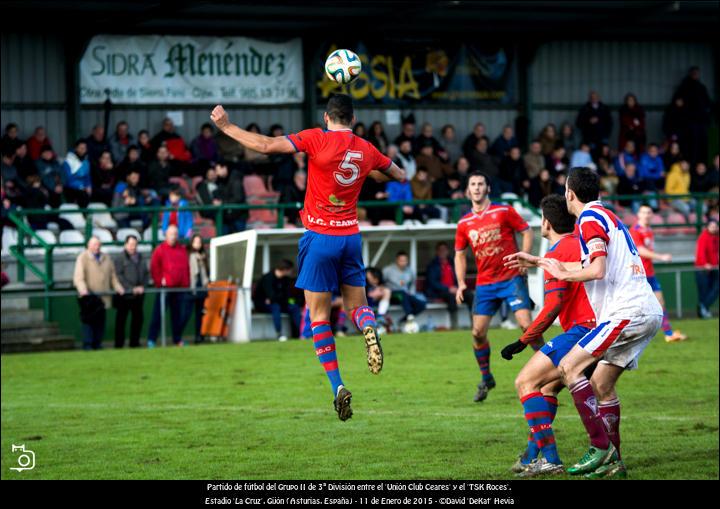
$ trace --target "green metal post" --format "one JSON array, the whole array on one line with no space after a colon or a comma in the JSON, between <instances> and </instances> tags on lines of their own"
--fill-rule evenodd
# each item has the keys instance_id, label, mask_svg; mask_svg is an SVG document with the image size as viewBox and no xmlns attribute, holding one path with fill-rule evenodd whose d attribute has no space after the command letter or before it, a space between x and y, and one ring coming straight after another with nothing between
<instances>
[{"instance_id":1,"label":"green metal post","mask_svg":"<svg viewBox=\"0 0 720 509\"><path fill-rule=\"evenodd\" d=\"M395 218L396 224L401 225L403 222L403 214L402 205L397 205L395 209Z\"/></svg>"},{"instance_id":2,"label":"green metal post","mask_svg":"<svg viewBox=\"0 0 720 509\"><path fill-rule=\"evenodd\" d=\"M25 282L25 264L18 260L17 271L18 282L23 283ZM24 239L25 235L22 229L18 228L18 250L21 256L24 256Z\"/></svg>"},{"instance_id":3,"label":"green metal post","mask_svg":"<svg viewBox=\"0 0 720 509\"><path fill-rule=\"evenodd\" d=\"M278 204L277 209L277 221L276 228L279 229L283 229L284 227L284 216L285 206L281 204Z\"/></svg>"},{"instance_id":4,"label":"green metal post","mask_svg":"<svg viewBox=\"0 0 720 509\"><path fill-rule=\"evenodd\" d=\"M152 247L153 251L157 245L158 241L158 218L159 214L155 211L152 215L152 223L151 221L152 232L151 239Z\"/></svg>"},{"instance_id":5,"label":"green metal post","mask_svg":"<svg viewBox=\"0 0 720 509\"><path fill-rule=\"evenodd\" d=\"M87 216L85 226L85 242L87 243L92 235L93 224L93 220L92 213L91 209L86 209Z\"/></svg>"},{"instance_id":6,"label":"green metal post","mask_svg":"<svg viewBox=\"0 0 720 509\"><path fill-rule=\"evenodd\" d=\"M223 234L223 213L222 208L218 208L216 212L215 219L216 236L219 236Z\"/></svg>"}]
</instances>

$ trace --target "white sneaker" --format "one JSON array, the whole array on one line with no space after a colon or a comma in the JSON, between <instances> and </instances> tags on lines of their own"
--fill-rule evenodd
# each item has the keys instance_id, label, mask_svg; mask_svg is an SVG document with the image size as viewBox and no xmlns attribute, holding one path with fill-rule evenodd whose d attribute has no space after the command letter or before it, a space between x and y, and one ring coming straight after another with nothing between
<instances>
[{"instance_id":1,"label":"white sneaker","mask_svg":"<svg viewBox=\"0 0 720 509\"><path fill-rule=\"evenodd\" d=\"M286 342L288 340L287 336L283 335L282 335L278 337L278 341L281 342Z\"/></svg>"},{"instance_id":2,"label":"white sneaker","mask_svg":"<svg viewBox=\"0 0 720 509\"><path fill-rule=\"evenodd\" d=\"M517 329L518 327L517 325L508 319L499 324L502 329L511 330Z\"/></svg>"}]
</instances>

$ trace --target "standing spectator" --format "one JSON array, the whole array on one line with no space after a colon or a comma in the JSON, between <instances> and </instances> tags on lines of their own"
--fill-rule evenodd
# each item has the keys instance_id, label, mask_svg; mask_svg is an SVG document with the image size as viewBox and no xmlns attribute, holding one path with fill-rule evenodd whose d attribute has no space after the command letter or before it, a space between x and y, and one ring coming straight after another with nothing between
<instances>
[{"instance_id":1,"label":"standing spectator","mask_svg":"<svg viewBox=\"0 0 720 509\"><path fill-rule=\"evenodd\" d=\"M259 312L272 314L273 324L279 341L287 341L287 337L282 332L281 312L289 313L291 325L291 337L298 337L301 318L300 309L291 296L291 289L292 281L290 277L293 269L292 262L284 259L279 262L272 271L262 276L256 287L255 298L255 309Z\"/></svg>"},{"instance_id":2,"label":"standing spectator","mask_svg":"<svg viewBox=\"0 0 720 509\"><path fill-rule=\"evenodd\" d=\"M425 139L422 143L419 153L416 158L417 167L422 166L427 169L432 181L438 180L451 173L452 173L452 167L441 159L435 152L432 140Z\"/></svg>"},{"instance_id":3,"label":"standing spectator","mask_svg":"<svg viewBox=\"0 0 720 509\"><path fill-rule=\"evenodd\" d=\"M545 159L542 154L541 143L537 140L533 140L530 145L529 150L523 157L523 160L528 178L531 179L537 177L542 169L545 167Z\"/></svg>"},{"instance_id":4,"label":"standing spectator","mask_svg":"<svg viewBox=\"0 0 720 509\"><path fill-rule=\"evenodd\" d=\"M653 192L662 187L662 181L665 176L665 169L663 160L659 155L659 149L656 143L652 143L648 145L648 150L640 158L638 168L639 172L639 176L645 183L646 189Z\"/></svg>"},{"instance_id":5,"label":"standing spectator","mask_svg":"<svg viewBox=\"0 0 720 509\"><path fill-rule=\"evenodd\" d=\"M181 289L187 289L190 285L190 271L187 251L178 241L178 230L176 226L171 225L167 228L165 241L158 246L151 255L150 272L156 288ZM184 346L182 338L183 327L186 322L185 315L186 291L177 291L175 292L167 292L165 296L165 306L170 309L171 321L171 330L173 343L178 346ZM161 294L157 293L155 300L148 335L148 348L154 348L161 328Z\"/></svg>"},{"instance_id":6,"label":"standing spectator","mask_svg":"<svg viewBox=\"0 0 720 509\"><path fill-rule=\"evenodd\" d=\"M529 181L524 163L521 157L520 147L516 147L511 148L508 156L503 159L500 165L499 182L503 188L520 196L524 191L524 183Z\"/></svg>"},{"instance_id":7,"label":"standing spectator","mask_svg":"<svg viewBox=\"0 0 720 509\"><path fill-rule=\"evenodd\" d=\"M414 152L419 153L422 147L430 145L433 150L433 154L440 156L442 151L442 147L439 141L433 136L433 126L428 122L426 122L422 125L420 134L416 138L414 142ZM443 158L441 159L445 160L447 159Z\"/></svg>"},{"instance_id":8,"label":"standing spectator","mask_svg":"<svg viewBox=\"0 0 720 509\"><path fill-rule=\"evenodd\" d=\"M243 182L243 175L238 169L234 170L229 174L229 169L226 161L218 161L215 167L221 192L221 198L224 204L246 204L246 197ZM247 219L249 215L248 210L238 209L229 209L225 211L223 216L224 228L226 234L244 231L246 227Z\"/></svg>"},{"instance_id":9,"label":"standing spectator","mask_svg":"<svg viewBox=\"0 0 720 509\"><path fill-rule=\"evenodd\" d=\"M628 140L625 145L623 151L616 156L614 163L615 169L618 175L624 174L626 165L631 163L638 166L638 159L634 141Z\"/></svg>"},{"instance_id":10,"label":"standing spectator","mask_svg":"<svg viewBox=\"0 0 720 509\"><path fill-rule=\"evenodd\" d=\"M450 124L445 124L441 130L441 137L439 141L441 148L441 156L446 163L455 164L463 154L461 146L456 137L456 132L454 126Z\"/></svg>"},{"instance_id":11,"label":"standing spectator","mask_svg":"<svg viewBox=\"0 0 720 509\"><path fill-rule=\"evenodd\" d=\"M626 166L624 175L618 175L617 193L620 195L637 195L642 194L646 191L643 181L639 178L635 164L631 163ZM624 207L631 207L632 211L636 214L639 208L642 203L640 199L636 198L632 199L619 200L619 204ZM657 204L653 202L653 208L657 209Z\"/></svg>"},{"instance_id":12,"label":"standing spectator","mask_svg":"<svg viewBox=\"0 0 720 509\"><path fill-rule=\"evenodd\" d=\"M194 341L197 345L205 340L201 335L201 330L205 300L208 294L207 287L209 280L209 265L208 256L201 236L197 234L192 237L188 247L191 291L187 295L187 307L185 313L185 320L189 321L193 313L195 314L195 336Z\"/></svg>"},{"instance_id":13,"label":"standing spectator","mask_svg":"<svg viewBox=\"0 0 720 509\"><path fill-rule=\"evenodd\" d=\"M130 348L140 347L140 338L144 317L143 307L144 303L144 288L149 282L149 272L144 259L137 250L138 238L131 234L125 240L123 253L115 261L115 269L117 277L124 289L124 294L115 298L116 315L115 332L115 348L124 348L126 324L128 313L131 317L129 343Z\"/></svg>"},{"instance_id":14,"label":"standing spectator","mask_svg":"<svg viewBox=\"0 0 720 509\"><path fill-rule=\"evenodd\" d=\"M371 125L369 131L368 137L368 141L376 147L381 153L385 154L389 145L389 143L383 127L382 123L378 121L374 121Z\"/></svg>"},{"instance_id":15,"label":"standing spectator","mask_svg":"<svg viewBox=\"0 0 720 509\"><path fill-rule=\"evenodd\" d=\"M192 155L193 163L200 166L205 167L207 163L215 163L219 158L218 146L214 137L213 128L210 123L203 123L200 134L192 140L190 148Z\"/></svg>"},{"instance_id":16,"label":"standing spectator","mask_svg":"<svg viewBox=\"0 0 720 509\"><path fill-rule=\"evenodd\" d=\"M93 236L88 240L87 249L79 254L76 260L74 271L73 283L79 294L83 335L83 348L86 350L102 348L102 341L105 329L106 315L106 310L111 304L111 297L106 295L98 296L97 293L109 293L113 290L122 296L124 292L124 288L116 276L115 267L109 256L101 251L101 243L99 239Z\"/></svg>"},{"instance_id":17,"label":"standing spectator","mask_svg":"<svg viewBox=\"0 0 720 509\"><path fill-rule=\"evenodd\" d=\"M486 129L484 123L479 122L474 125L473 130L465 139L462 145L463 153L468 159L470 159L469 155L473 152L477 145L478 141L482 138L488 139L486 135Z\"/></svg>"},{"instance_id":18,"label":"standing spectator","mask_svg":"<svg viewBox=\"0 0 720 509\"><path fill-rule=\"evenodd\" d=\"M192 212L184 209L188 206L188 202L182 196L181 191L177 188L171 189L165 206L173 209L162 213L162 224L161 229L167 236L167 231L173 226L177 229L181 238L186 239L191 239L193 223Z\"/></svg>"},{"instance_id":19,"label":"standing spectator","mask_svg":"<svg viewBox=\"0 0 720 509\"><path fill-rule=\"evenodd\" d=\"M674 94L674 99L681 98L684 104L684 120L682 124L687 125L688 134L683 147L683 139L680 140L681 150L692 165L705 160L707 156L708 130L710 122L711 101L705 85L700 82L700 69L696 66L692 66Z\"/></svg>"},{"instance_id":20,"label":"standing spectator","mask_svg":"<svg viewBox=\"0 0 720 509\"><path fill-rule=\"evenodd\" d=\"M6 151L10 153L14 153L17 148L22 142L18 137L19 133L19 129L17 124L13 123L10 123L6 125L2 139L0 142L0 149L4 153Z\"/></svg>"},{"instance_id":21,"label":"standing spectator","mask_svg":"<svg viewBox=\"0 0 720 509\"><path fill-rule=\"evenodd\" d=\"M665 109L662 121L662 128L666 141L670 143L675 142L686 148L689 134L689 121L687 113L685 101L682 97L676 95Z\"/></svg>"},{"instance_id":22,"label":"standing spectator","mask_svg":"<svg viewBox=\"0 0 720 509\"><path fill-rule=\"evenodd\" d=\"M417 169L417 162L412 151L412 142L409 140L403 140L399 147L399 151L393 161L400 167L405 170L407 179L412 179Z\"/></svg>"},{"instance_id":23,"label":"standing spectator","mask_svg":"<svg viewBox=\"0 0 720 509\"><path fill-rule=\"evenodd\" d=\"M557 137L556 127L553 123L548 123L542 130L538 138L540 142L541 146L541 151L544 156L549 156L555 148L559 141Z\"/></svg>"},{"instance_id":24,"label":"standing spectator","mask_svg":"<svg viewBox=\"0 0 720 509\"><path fill-rule=\"evenodd\" d=\"M160 146L156 152L156 159L149 164L148 173L149 187L157 192L162 199L168 196L170 188L169 179L174 172L173 164L170 160L170 154L166 146Z\"/></svg>"},{"instance_id":25,"label":"standing spectator","mask_svg":"<svg viewBox=\"0 0 720 509\"><path fill-rule=\"evenodd\" d=\"M304 202L307 185L307 174L303 171L297 171L293 178L293 183L285 188L281 199L281 203L289 204L296 203L301 206ZM284 213L287 220L290 224L300 225L301 221L299 215L299 209L295 208L285 208Z\"/></svg>"},{"instance_id":26,"label":"standing spectator","mask_svg":"<svg viewBox=\"0 0 720 509\"><path fill-rule=\"evenodd\" d=\"M87 145L85 140L78 140L75 144L74 149L68 152L62 167L62 171L64 186L64 194L67 202L78 204L80 208L86 208L89 202L92 191L92 186L90 164L87 158Z\"/></svg>"},{"instance_id":27,"label":"standing spectator","mask_svg":"<svg viewBox=\"0 0 720 509\"><path fill-rule=\"evenodd\" d=\"M47 137L45 129L42 125L35 128L34 135L27 140L28 153L32 161L37 161L41 156L42 149L47 146L49 146L52 152L52 141Z\"/></svg>"},{"instance_id":28,"label":"standing spectator","mask_svg":"<svg viewBox=\"0 0 720 509\"><path fill-rule=\"evenodd\" d=\"M91 169L92 193L92 200L95 202L100 202L109 206L112 202L114 190L117 182L117 177L112 158L111 151L103 151L99 159L97 166Z\"/></svg>"},{"instance_id":29,"label":"standing spectator","mask_svg":"<svg viewBox=\"0 0 720 509\"><path fill-rule=\"evenodd\" d=\"M108 141L113 161L119 162L124 160L130 147L133 146L133 137L129 132L129 125L124 119L116 124L116 129L115 131Z\"/></svg>"},{"instance_id":30,"label":"standing spectator","mask_svg":"<svg viewBox=\"0 0 720 509\"><path fill-rule=\"evenodd\" d=\"M400 322L409 321L413 321L415 316L425 310L427 304L424 295L417 293L415 283L415 274L409 266L409 257L406 252L401 251L396 254L396 259L394 264L389 265L383 269L383 279L386 285L392 292L392 299L398 301L403 307L404 315Z\"/></svg>"},{"instance_id":31,"label":"standing spectator","mask_svg":"<svg viewBox=\"0 0 720 509\"><path fill-rule=\"evenodd\" d=\"M43 185L48 193L48 202L52 208L58 208L62 201L63 188L62 169L61 165L57 160L51 146L42 146L40 158L36 162L37 171Z\"/></svg>"},{"instance_id":32,"label":"standing spectator","mask_svg":"<svg viewBox=\"0 0 720 509\"><path fill-rule=\"evenodd\" d=\"M596 168L596 166L592 159L590 145L584 142L580 144L580 148L573 153L570 164L570 168L583 167Z\"/></svg>"},{"instance_id":33,"label":"standing spectator","mask_svg":"<svg viewBox=\"0 0 720 509\"><path fill-rule=\"evenodd\" d=\"M100 157L104 151L110 150L110 147L106 140L105 129L102 125L95 125L92 130L90 136L86 138L87 152L88 158L91 166L96 166Z\"/></svg>"},{"instance_id":34,"label":"standing spectator","mask_svg":"<svg viewBox=\"0 0 720 509\"><path fill-rule=\"evenodd\" d=\"M720 247L720 239L717 219L710 219L706 227L701 233L697 241L695 263L698 294L698 317L705 319L712 318L711 308L720 293L720 274L719 269Z\"/></svg>"},{"instance_id":35,"label":"standing spectator","mask_svg":"<svg viewBox=\"0 0 720 509\"><path fill-rule=\"evenodd\" d=\"M646 136L646 132L645 113L643 108L638 104L636 96L629 92L624 98L624 102L619 111L619 138L618 147L624 147L627 141L633 141L636 147L637 153L641 153L645 150Z\"/></svg>"},{"instance_id":36,"label":"standing spectator","mask_svg":"<svg viewBox=\"0 0 720 509\"><path fill-rule=\"evenodd\" d=\"M458 306L456 300L456 294L458 287L454 267L454 259L449 256L450 251L447 242L439 242L436 246L436 257L432 259L426 270L426 294L429 299L440 299L446 303L451 317L451 328L455 330L458 326L457 314ZM464 293L464 301L468 307L468 311L472 314L472 307L474 292L467 288Z\"/></svg>"},{"instance_id":37,"label":"standing spectator","mask_svg":"<svg viewBox=\"0 0 720 509\"><path fill-rule=\"evenodd\" d=\"M412 148L415 140L415 126L416 122L413 114L410 114L402 119L401 133L395 138L394 143L396 145L402 149L401 145L403 141L410 141Z\"/></svg>"},{"instance_id":38,"label":"standing spectator","mask_svg":"<svg viewBox=\"0 0 720 509\"><path fill-rule=\"evenodd\" d=\"M592 150L596 151L602 143L608 143L609 138L612 128L612 121L611 112L608 106L601 102L599 94L595 91L590 91L588 102L580 109L576 119L576 125L581 132L583 142L588 143Z\"/></svg>"},{"instance_id":39,"label":"standing spectator","mask_svg":"<svg viewBox=\"0 0 720 509\"><path fill-rule=\"evenodd\" d=\"M514 135L513 128L508 124L503 127L502 134L496 138L489 151L491 155L495 156L501 160L509 155L512 148L519 147L517 140Z\"/></svg>"},{"instance_id":40,"label":"standing spectator","mask_svg":"<svg viewBox=\"0 0 720 509\"><path fill-rule=\"evenodd\" d=\"M575 132L571 123L567 122L564 122L561 128L560 134L559 141L565 149L567 154L573 154L578 146Z\"/></svg>"},{"instance_id":41,"label":"standing spectator","mask_svg":"<svg viewBox=\"0 0 720 509\"><path fill-rule=\"evenodd\" d=\"M365 126L362 122L358 122L353 126L352 130L353 134L363 139L367 139L367 131Z\"/></svg>"},{"instance_id":42,"label":"standing spectator","mask_svg":"<svg viewBox=\"0 0 720 509\"><path fill-rule=\"evenodd\" d=\"M669 195L682 195L689 194L691 178L690 171L690 164L686 161L682 161L672 166L668 174L665 186L665 193ZM671 205L673 209L682 214L685 218L686 222L689 222L689 215L692 209L693 202L687 198L676 198L671 200Z\"/></svg>"}]
</instances>

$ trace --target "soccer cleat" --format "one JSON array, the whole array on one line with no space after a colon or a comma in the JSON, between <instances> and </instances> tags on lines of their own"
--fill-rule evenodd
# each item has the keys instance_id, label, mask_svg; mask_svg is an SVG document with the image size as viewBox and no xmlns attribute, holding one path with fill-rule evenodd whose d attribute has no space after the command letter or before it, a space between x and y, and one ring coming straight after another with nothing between
<instances>
[{"instance_id":1,"label":"soccer cleat","mask_svg":"<svg viewBox=\"0 0 720 509\"><path fill-rule=\"evenodd\" d=\"M587 474L583 477L590 479L627 479L627 471L624 463L620 460L616 460L603 465L593 472Z\"/></svg>"},{"instance_id":2,"label":"soccer cleat","mask_svg":"<svg viewBox=\"0 0 720 509\"><path fill-rule=\"evenodd\" d=\"M339 386L336 397L334 401L334 407L341 421L345 421L351 418L353 414L351 406L352 393L343 386Z\"/></svg>"},{"instance_id":3,"label":"soccer cleat","mask_svg":"<svg viewBox=\"0 0 720 509\"><path fill-rule=\"evenodd\" d=\"M510 471L517 474L523 472L531 467L532 464L537 461L537 458L532 460L530 463L523 463L522 460L526 453L521 453L515 462L510 469Z\"/></svg>"},{"instance_id":4,"label":"soccer cleat","mask_svg":"<svg viewBox=\"0 0 720 509\"><path fill-rule=\"evenodd\" d=\"M665 337L665 341L668 342L676 342L683 341L687 339L687 335L686 335L681 332L677 330L676 330L670 335L666 335Z\"/></svg>"},{"instance_id":5,"label":"soccer cleat","mask_svg":"<svg viewBox=\"0 0 720 509\"><path fill-rule=\"evenodd\" d=\"M528 468L516 474L517 477L526 478L534 477L542 475L552 475L564 473L564 466L562 463L556 464L548 462L546 458L540 458L540 459L533 461Z\"/></svg>"},{"instance_id":6,"label":"soccer cleat","mask_svg":"<svg viewBox=\"0 0 720 509\"><path fill-rule=\"evenodd\" d=\"M366 349L368 366L372 374L379 374L383 366L383 353L378 332L373 326L368 326L363 329L363 333Z\"/></svg>"},{"instance_id":7,"label":"soccer cleat","mask_svg":"<svg viewBox=\"0 0 720 509\"><path fill-rule=\"evenodd\" d=\"M489 390L494 389L496 386L496 382L493 376L491 374L489 378L486 382L485 382L488 389Z\"/></svg>"},{"instance_id":8,"label":"soccer cleat","mask_svg":"<svg viewBox=\"0 0 720 509\"><path fill-rule=\"evenodd\" d=\"M481 381L477 386L477 391L473 399L475 403L484 401L487 397L489 389L485 382Z\"/></svg>"},{"instance_id":9,"label":"soccer cleat","mask_svg":"<svg viewBox=\"0 0 720 509\"><path fill-rule=\"evenodd\" d=\"M604 450L593 447L591 447L578 463L567 469L567 472L571 475L579 475L589 473L595 471L601 466L611 461L616 452L615 447L611 444L609 448Z\"/></svg>"}]
</instances>

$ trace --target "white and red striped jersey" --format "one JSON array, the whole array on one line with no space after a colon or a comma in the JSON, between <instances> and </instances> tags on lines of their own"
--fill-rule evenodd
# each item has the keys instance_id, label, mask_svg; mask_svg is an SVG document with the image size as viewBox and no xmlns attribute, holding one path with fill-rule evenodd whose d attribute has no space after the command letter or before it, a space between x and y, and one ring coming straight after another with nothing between
<instances>
[{"instance_id":1,"label":"white and red striped jersey","mask_svg":"<svg viewBox=\"0 0 720 509\"><path fill-rule=\"evenodd\" d=\"M600 201L594 201L586 204L578 218L577 224L582 252L582 265L586 268L596 257L606 256L606 273L604 279L585 282L585 288L599 322L615 319L635 319L639 316L654 315L663 315L662 309L651 288L647 283L646 274L635 244L628 230L614 213L604 207Z\"/></svg>"}]
</instances>

